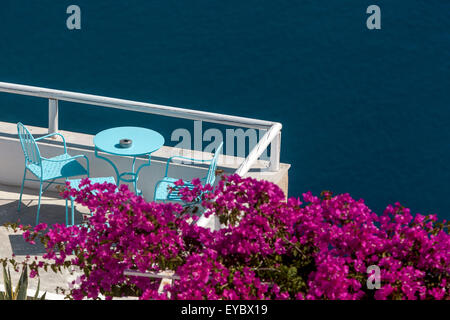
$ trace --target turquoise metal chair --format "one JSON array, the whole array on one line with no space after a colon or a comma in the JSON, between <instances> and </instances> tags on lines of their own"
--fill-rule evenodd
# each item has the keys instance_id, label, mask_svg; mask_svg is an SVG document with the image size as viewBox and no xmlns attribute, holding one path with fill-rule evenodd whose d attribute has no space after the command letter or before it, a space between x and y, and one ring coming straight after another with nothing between
<instances>
[{"instance_id":1,"label":"turquoise metal chair","mask_svg":"<svg viewBox=\"0 0 450 320\"><path fill-rule=\"evenodd\" d=\"M91 184L97 184L95 183L104 184L102 183L116 184L114 177L98 177L96 178L89 178ZM82 179L69 179L65 182L68 182L70 187L78 191L80 191L82 187L80 187L80 186ZM71 205L71 218L72 222L71 225L72 227L75 223L74 215L74 198L70 197ZM66 199L66 225L69 226L68 221L68 200L70 199Z\"/></svg>"},{"instance_id":2,"label":"turquoise metal chair","mask_svg":"<svg viewBox=\"0 0 450 320\"><path fill-rule=\"evenodd\" d=\"M58 184L63 184L54 182L58 179L85 175L89 176L89 160L85 155L72 156L67 153L67 148L64 136L58 133L51 134L35 139L28 129L21 123L17 124L19 138L25 157L25 168L22 183L18 208L20 212L25 181L35 181L40 183L38 205L36 221L36 226L39 222L39 218L41 202L41 196L53 183ZM41 156L37 142L53 136L58 136L62 138L64 146L64 154L59 155L48 159ZM86 161L87 169L82 166L76 159L84 158ZM29 170L38 180L25 178ZM43 189L43 183L49 184Z\"/></svg>"},{"instance_id":3,"label":"turquoise metal chair","mask_svg":"<svg viewBox=\"0 0 450 320\"><path fill-rule=\"evenodd\" d=\"M188 160L193 162L206 163L210 163L206 177L201 179L203 186L208 184L212 186L214 184L216 177L216 170L219 156L222 150L223 146L223 141L216 150L213 158L209 160L205 160L189 158L180 156L176 156L169 158L166 165L165 174L164 178L156 183L154 195L154 201L176 201L185 202L181 199L181 195L179 193L179 189L187 187L192 188L194 187L190 181L183 180L184 185L180 187L175 186L176 181L180 180L179 178L169 177L168 174L169 166L173 159Z\"/></svg>"}]
</instances>

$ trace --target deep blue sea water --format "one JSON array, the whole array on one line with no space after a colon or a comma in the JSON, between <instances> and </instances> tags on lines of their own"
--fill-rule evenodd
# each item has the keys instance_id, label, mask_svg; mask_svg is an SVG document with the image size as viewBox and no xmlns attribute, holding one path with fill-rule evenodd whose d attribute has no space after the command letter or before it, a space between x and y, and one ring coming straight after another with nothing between
<instances>
[{"instance_id":1,"label":"deep blue sea water","mask_svg":"<svg viewBox=\"0 0 450 320\"><path fill-rule=\"evenodd\" d=\"M85 0L56 1L2 0L0 4L0 81L40 86L277 121L284 124L281 161L291 163L289 197L310 190L318 195L323 189L339 193L348 192L356 198L363 198L372 209L380 213L387 204L399 201L414 212L436 213L442 218L450 218L450 0L352 0L342 1L332 0L222 1L200 0L129 1ZM193 129L193 123L188 121L60 102L60 128L94 134L109 127L123 125L145 126L160 131L169 143L172 130L179 128ZM47 100L0 93L0 120L46 126L47 122ZM66 8L72 4L80 5L82 12L82 30L69 32L66 27ZM381 7L382 30L366 29L366 8L373 3Z\"/></svg>"}]
</instances>

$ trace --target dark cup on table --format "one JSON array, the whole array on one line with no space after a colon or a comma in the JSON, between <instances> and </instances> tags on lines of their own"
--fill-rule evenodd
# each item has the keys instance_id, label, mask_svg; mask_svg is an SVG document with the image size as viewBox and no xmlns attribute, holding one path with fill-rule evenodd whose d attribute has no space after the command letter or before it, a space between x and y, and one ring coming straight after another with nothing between
<instances>
[{"instance_id":1,"label":"dark cup on table","mask_svg":"<svg viewBox=\"0 0 450 320\"><path fill-rule=\"evenodd\" d=\"M119 144L121 148L130 148L132 145L132 140L130 139L124 139L120 140Z\"/></svg>"}]
</instances>

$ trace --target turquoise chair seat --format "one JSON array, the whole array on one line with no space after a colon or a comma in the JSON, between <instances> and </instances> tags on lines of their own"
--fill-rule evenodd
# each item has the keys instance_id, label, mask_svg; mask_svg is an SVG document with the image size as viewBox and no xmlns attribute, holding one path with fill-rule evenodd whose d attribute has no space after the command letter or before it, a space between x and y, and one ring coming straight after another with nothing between
<instances>
[{"instance_id":1,"label":"turquoise chair seat","mask_svg":"<svg viewBox=\"0 0 450 320\"><path fill-rule=\"evenodd\" d=\"M75 159L71 155L67 154L63 154L49 159L42 158L42 178L41 175L41 170L40 166L34 164L30 164L28 168L34 175L40 179L46 180L50 180L62 178L70 176L79 176L88 174L87 170Z\"/></svg>"},{"instance_id":2,"label":"turquoise chair seat","mask_svg":"<svg viewBox=\"0 0 450 320\"><path fill-rule=\"evenodd\" d=\"M91 182L91 184L97 184L95 183L104 184L102 183L116 184L114 177L99 177L97 178L89 178L89 179ZM78 191L81 191L80 186L82 179L70 179L66 181L69 182L70 187Z\"/></svg>"},{"instance_id":3,"label":"turquoise chair seat","mask_svg":"<svg viewBox=\"0 0 450 320\"><path fill-rule=\"evenodd\" d=\"M176 186L175 182L181 179L178 179L169 177L165 177L160 181L158 182L155 189L155 193L154 197L155 201L159 200L172 201L182 201L181 196L179 193L180 189L187 187L193 188L194 186L188 181L183 180L184 185L180 187Z\"/></svg>"},{"instance_id":4,"label":"turquoise chair seat","mask_svg":"<svg viewBox=\"0 0 450 320\"><path fill-rule=\"evenodd\" d=\"M114 177L98 177L96 178L88 178L91 182L91 184L97 184L95 183L101 184L105 183L112 184L116 184ZM70 187L78 191L82 190L80 186L82 179L70 179L65 182L68 182ZM71 225L73 226L75 222L74 219L74 200L71 196L70 198L71 204L71 213L72 223ZM70 199L66 199L66 225L69 226L68 221L68 200ZM95 191L92 192L95 194Z\"/></svg>"},{"instance_id":5,"label":"turquoise chair seat","mask_svg":"<svg viewBox=\"0 0 450 320\"><path fill-rule=\"evenodd\" d=\"M21 208L22 198L25 181L35 181L39 182L39 196L36 220L36 225L39 224L39 217L41 205L41 198L43 193L58 179L85 175L89 176L89 159L84 155L71 156L67 152L67 146L64 136L58 133L53 133L36 139L31 133L22 123L17 123L18 135L24 155L25 161L25 165L18 207L19 212ZM42 157L37 142L51 137L59 137L63 140L64 153L51 158ZM85 169L78 161L78 159L85 159L87 168ZM34 176L39 180L26 178L28 170ZM44 183L47 183L47 187L43 188Z\"/></svg>"},{"instance_id":6,"label":"turquoise chair seat","mask_svg":"<svg viewBox=\"0 0 450 320\"><path fill-rule=\"evenodd\" d=\"M176 159L186 160L194 162L205 163L209 163L209 166L206 177L202 178L201 181L204 186L208 184L212 186L214 183L216 178L216 174L215 174L218 162L218 159L223 147L223 141L216 149L213 158L207 160L190 158L179 156L175 156L168 159L166 166L165 175L163 179L157 182L155 186L154 197L154 201L171 201L184 202L181 198L179 191L183 188L187 187L192 188L194 187L190 181L184 180L183 179L184 185L180 187L175 185L175 182L180 180L180 178L170 177L168 174L170 165L173 160Z\"/></svg>"}]
</instances>

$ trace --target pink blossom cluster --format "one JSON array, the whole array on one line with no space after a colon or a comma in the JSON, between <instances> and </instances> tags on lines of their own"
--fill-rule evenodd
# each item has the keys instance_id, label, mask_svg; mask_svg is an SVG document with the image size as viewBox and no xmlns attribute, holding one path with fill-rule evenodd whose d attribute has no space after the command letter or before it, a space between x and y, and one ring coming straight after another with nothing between
<instances>
[{"instance_id":1,"label":"pink blossom cluster","mask_svg":"<svg viewBox=\"0 0 450 320\"><path fill-rule=\"evenodd\" d=\"M54 261L57 266L77 265L84 273L77 288L70 290L73 299L96 298L101 294L109 297L134 294L143 299L402 299L450 299L450 239L447 220L439 223L436 216L413 215L398 203L388 207L381 216L371 211L362 200L354 200L349 194L333 195L328 191L317 197L307 192L300 198L286 199L281 189L273 183L231 175L223 178L216 187L202 186L199 180L192 181L193 186L183 188L181 182L177 183L186 202L190 203L197 198L202 200L198 210L177 204L147 202L123 186L91 184L86 179L80 192L68 187L64 192L63 197L74 197L77 202L89 208L93 214L83 225L73 226L54 225L43 237L47 250L46 258ZM144 272L172 271L179 277L160 291L159 280L124 275L124 271L129 269ZM196 225L198 213L217 217L223 226L220 230L212 231ZM368 288L368 266L379 266L381 289L375 290ZM29 240L48 226L42 225L24 235Z\"/></svg>"}]
</instances>

